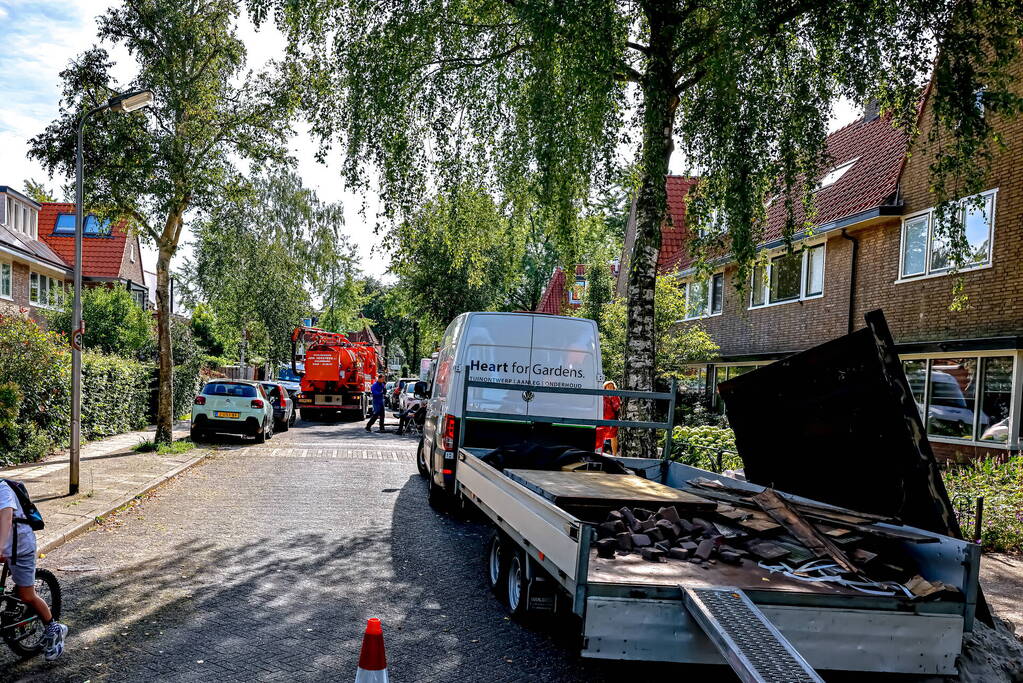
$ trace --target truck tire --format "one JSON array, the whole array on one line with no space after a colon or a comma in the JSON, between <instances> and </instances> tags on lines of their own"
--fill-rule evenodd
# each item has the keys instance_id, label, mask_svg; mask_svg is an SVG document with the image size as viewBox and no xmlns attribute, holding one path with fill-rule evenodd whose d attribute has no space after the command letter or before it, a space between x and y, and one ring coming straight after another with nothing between
<instances>
[{"instance_id":1,"label":"truck tire","mask_svg":"<svg viewBox=\"0 0 1023 683\"><path fill-rule=\"evenodd\" d=\"M505 575L505 595L508 608L513 617L521 618L526 615L528 604L528 581L525 554L517 548L510 554Z\"/></svg>"},{"instance_id":2,"label":"truck tire","mask_svg":"<svg viewBox=\"0 0 1023 683\"><path fill-rule=\"evenodd\" d=\"M499 600L506 603L506 593L505 589L508 566L508 553L505 540L500 531L495 530L487 546L484 558L485 572L487 582L491 590Z\"/></svg>"},{"instance_id":3,"label":"truck tire","mask_svg":"<svg viewBox=\"0 0 1023 683\"><path fill-rule=\"evenodd\" d=\"M315 421L319 420L319 411L315 409L311 408L303 408L300 410L302 419L309 421Z\"/></svg>"},{"instance_id":4,"label":"truck tire","mask_svg":"<svg viewBox=\"0 0 1023 683\"><path fill-rule=\"evenodd\" d=\"M426 462L425 447L425 439L421 438L417 452L417 466L420 476L424 479L428 479L430 475L429 469Z\"/></svg>"},{"instance_id":5,"label":"truck tire","mask_svg":"<svg viewBox=\"0 0 1023 683\"><path fill-rule=\"evenodd\" d=\"M450 502L450 498L444 489L433 482L431 477L429 483L428 503L436 512L447 512Z\"/></svg>"}]
</instances>

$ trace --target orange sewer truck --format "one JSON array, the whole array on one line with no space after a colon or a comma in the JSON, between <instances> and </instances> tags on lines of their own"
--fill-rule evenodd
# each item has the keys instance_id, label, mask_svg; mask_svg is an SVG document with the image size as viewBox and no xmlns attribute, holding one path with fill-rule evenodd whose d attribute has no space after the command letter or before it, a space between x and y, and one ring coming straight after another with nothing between
<instances>
[{"instance_id":1,"label":"orange sewer truck","mask_svg":"<svg viewBox=\"0 0 1023 683\"><path fill-rule=\"evenodd\" d=\"M324 419L329 414L347 414L357 419L367 414L369 402L368 393L378 374L380 354L377 348L367 343L350 341L345 335L310 327L296 327L292 335L292 366L295 371L298 353L304 350L304 373L301 378L298 405L303 419L314 420Z\"/></svg>"}]
</instances>

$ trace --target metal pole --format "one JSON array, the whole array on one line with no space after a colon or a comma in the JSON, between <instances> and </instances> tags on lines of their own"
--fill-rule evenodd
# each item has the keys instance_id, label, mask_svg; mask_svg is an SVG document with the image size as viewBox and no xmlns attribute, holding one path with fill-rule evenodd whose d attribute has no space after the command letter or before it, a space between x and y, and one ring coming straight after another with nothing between
<instances>
[{"instance_id":1,"label":"metal pole","mask_svg":"<svg viewBox=\"0 0 1023 683\"><path fill-rule=\"evenodd\" d=\"M80 467L81 423L81 380L83 336L82 306L81 299L82 277L83 215L83 139L85 123L90 116L107 108L110 104L103 104L87 111L80 120L77 132L75 179L75 232L73 290L73 313L71 337L72 353L71 441L70 448L69 495L75 495L79 490Z\"/></svg>"}]
</instances>

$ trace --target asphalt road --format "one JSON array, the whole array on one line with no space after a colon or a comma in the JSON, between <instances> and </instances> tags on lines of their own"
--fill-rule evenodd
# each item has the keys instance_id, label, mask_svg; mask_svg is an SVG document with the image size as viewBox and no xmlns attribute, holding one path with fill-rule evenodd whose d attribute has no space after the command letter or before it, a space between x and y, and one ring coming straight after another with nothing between
<instances>
[{"instance_id":1,"label":"asphalt road","mask_svg":"<svg viewBox=\"0 0 1023 683\"><path fill-rule=\"evenodd\" d=\"M426 487L414 467L415 441L392 434L367 434L360 424L301 423L262 446L225 436L210 459L40 561L57 573L65 591L65 621L71 629L66 654L57 663L18 662L0 645L0 681L353 681L366 617L379 617L383 623L391 681L408 683L434 681L543 681L734 680L727 669L684 670L676 666L621 664L583 660L578 655L578 626L568 619L525 626L512 621L484 584L482 555L489 531L482 524L462 522L435 513L426 503Z\"/></svg>"}]
</instances>

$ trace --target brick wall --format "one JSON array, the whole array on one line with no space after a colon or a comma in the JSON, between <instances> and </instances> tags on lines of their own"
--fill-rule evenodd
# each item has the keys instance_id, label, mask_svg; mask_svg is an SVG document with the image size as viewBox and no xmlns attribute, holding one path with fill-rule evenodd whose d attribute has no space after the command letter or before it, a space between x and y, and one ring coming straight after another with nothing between
<instances>
[{"instance_id":1,"label":"brick wall","mask_svg":"<svg viewBox=\"0 0 1023 683\"><path fill-rule=\"evenodd\" d=\"M964 311L950 311L954 276L941 276L898 283L901 231L900 224L883 229L863 231L859 274L862 284L857 311L859 315L872 308L883 307L897 342L1023 334L1023 172L1023 119L1012 121L996 121L992 123L1003 136L1008 148L995 154L985 189L997 188L991 267L961 273L968 305ZM936 202L929 189L928 168L932 159L918 141L906 163L900 183L908 215L934 206ZM926 140L930 127L930 109L928 105L921 123L921 141ZM1023 80L1023 64L1016 66L1016 78Z\"/></svg>"},{"instance_id":2,"label":"brick wall","mask_svg":"<svg viewBox=\"0 0 1023 683\"><path fill-rule=\"evenodd\" d=\"M736 268L727 267L723 312L721 315L684 323L688 325L698 324L703 326L719 346L721 356L782 352L801 350L845 334L847 329L851 243L837 234L827 239L825 261L825 284L823 297L753 309L749 308L749 286L741 293L736 290Z\"/></svg>"},{"instance_id":3,"label":"brick wall","mask_svg":"<svg viewBox=\"0 0 1023 683\"><path fill-rule=\"evenodd\" d=\"M119 271L119 277L126 279L130 279L133 283L145 285L142 265L141 248L138 237L134 235L129 234L125 241L121 264ZM132 246L134 244L135 254L135 262L130 261Z\"/></svg>"}]
</instances>

